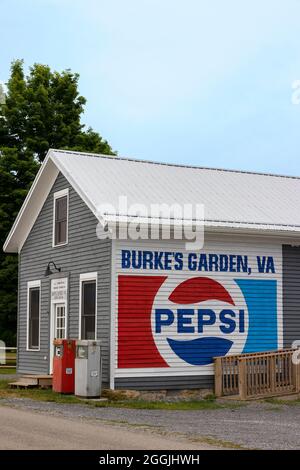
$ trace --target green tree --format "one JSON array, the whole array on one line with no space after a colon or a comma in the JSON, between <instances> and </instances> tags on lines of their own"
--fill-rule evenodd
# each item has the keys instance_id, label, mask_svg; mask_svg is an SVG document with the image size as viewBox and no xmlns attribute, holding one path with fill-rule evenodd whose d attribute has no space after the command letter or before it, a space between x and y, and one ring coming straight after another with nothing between
<instances>
[{"instance_id":1,"label":"green tree","mask_svg":"<svg viewBox=\"0 0 300 470\"><path fill-rule=\"evenodd\" d=\"M4 104L5 100L5 93L3 85L0 82L0 104Z\"/></svg>"},{"instance_id":2,"label":"green tree","mask_svg":"<svg viewBox=\"0 0 300 470\"><path fill-rule=\"evenodd\" d=\"M90 128L86 129L81 120L86 102L85 98L79 94L78 85L79 75L68 70L59 73L51 70L47 65L35 64L30 68L28 76L24 75L23 61L17 60L12 63L11 72L6 91L1 86L0 113L0 241L2 246L9 231L42 161L43 161L49 148L57 148L107 154L114 154L108 143L96 132ZM0 256L0 338L10 344L15 344L16 334L17 290L17 255L4 254L1 249Z\"/></svg>"}]
</instances>

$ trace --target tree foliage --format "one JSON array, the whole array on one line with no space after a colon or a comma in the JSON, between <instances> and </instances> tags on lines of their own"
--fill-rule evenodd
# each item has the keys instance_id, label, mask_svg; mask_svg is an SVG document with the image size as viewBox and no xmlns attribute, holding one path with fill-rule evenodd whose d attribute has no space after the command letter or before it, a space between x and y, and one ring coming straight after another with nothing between
<instances>
[{"instance_id":1,"label":"tree foliage","mask_svg":"<svg viewBox=\"0 0 300 470\"><path fill-rule=\"evenodd\" d=\"M11 64L11 73L5 90L1 86L0 115L0 240L2 246L41 163L44 159L49 148L56 148L107 154L114 154L107 141L91 128L86 129L81 120L86 102L85 98L79 94L78 85L79 75L68 70L61 72L52 71L48 65L36 64L30 68L28 76L25 77L23 61L17 60ZM1 249L0 256L0 338L11 345L15 343L16 333L17 293L17 256L4 254Z\"/></svg>"}]
</instances>

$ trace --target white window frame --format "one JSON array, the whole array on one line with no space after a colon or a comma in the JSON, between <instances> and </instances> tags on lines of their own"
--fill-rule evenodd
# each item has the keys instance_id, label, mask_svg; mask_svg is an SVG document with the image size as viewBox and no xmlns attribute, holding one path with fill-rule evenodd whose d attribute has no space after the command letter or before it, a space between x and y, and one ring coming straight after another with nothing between
<instances>
[{"instance_id":1,"label":"white window frame","mask_svg":"<svg viewBox=\"0 0 300 470\"><path fill-rule=\"evenodd\" d=\"M29 281L27 284L27 317L26 338L26 349L27 351L38 352L40 351L40 342L41 322L41 282L40 280L36 280L34 281ZM30 289L32 288L39 288L40 293L39 294L39 347L33 349L29 347L29 317L30 297Z\"/></svg>"},{"instance_id":2,"label":"white window frame","mask_svg":"<svg viewBox=\"0 0 300 470\"><path fill-rule=\"evenodd\" d=\"M53 196L53 219L52 240L52 247L54 248L64 246L68 244L68 234L69 214L69 188L65 188L65 189L55 192ZM67 213L66 234L66 241L63 243L55 244L55 229L56 209L56 200L66 196L67 196Z\"/></svg>"},{"instance_id":3,"label":"white window frame","mask_svg":"<svg viewBox=\"0 0 300 470\"><path fill-rule=\"evenodd\" d=\"M82 286L83 282L88 281L95 281L95 340L97 340L97 304L98 282L98 273L96 272L89 272L91 273L86 273L80 274L79 291L79 326L78 339L82 339L81 337L82 315Z\"/></svg>"}]
</instances>

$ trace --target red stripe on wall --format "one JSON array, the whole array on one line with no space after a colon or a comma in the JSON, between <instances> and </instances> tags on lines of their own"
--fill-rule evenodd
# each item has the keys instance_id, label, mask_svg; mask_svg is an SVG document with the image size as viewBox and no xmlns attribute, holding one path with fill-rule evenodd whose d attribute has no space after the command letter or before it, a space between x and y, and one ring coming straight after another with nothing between
<instances>
[{"instance_id":1,"label":"red stripe on wall","mask_svg":"<svg viewBox=\"0 0 300 470\"><path fill-rule=\"evenodd\" d=\"M151 315L154 299L159 289L168 276L148 276L118 275L118 368L130 368L169 367L160 354L154 342L151 325ZM132 295L132 286L136 295ZM141 341L144 347L141 350Z\"/></svg>"}]
</instances>

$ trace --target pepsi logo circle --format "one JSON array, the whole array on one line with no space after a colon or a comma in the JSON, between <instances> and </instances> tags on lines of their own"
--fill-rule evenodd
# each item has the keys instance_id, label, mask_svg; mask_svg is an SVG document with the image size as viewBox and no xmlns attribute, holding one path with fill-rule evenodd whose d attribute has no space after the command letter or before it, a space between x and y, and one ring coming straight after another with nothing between
<instances>
[{"instance_id":1,"label":"pepsi logo circle","mask_svg":"<svg viewBox=\"0 0 300 470\"><path fill-rule=\"evenodd\" d=\"M173 277L167 278L159 290L154 300L151 317L152 333L157 348L164 360L172 367L176 367L181 365L193 367L211 365L214 357L230 354L239 354L243 351L247 337L248 327L248 314L247 305L241 290L233 279L220 279L201 276L185 278L179 282Z\"/></svg>"}]
</instances>

